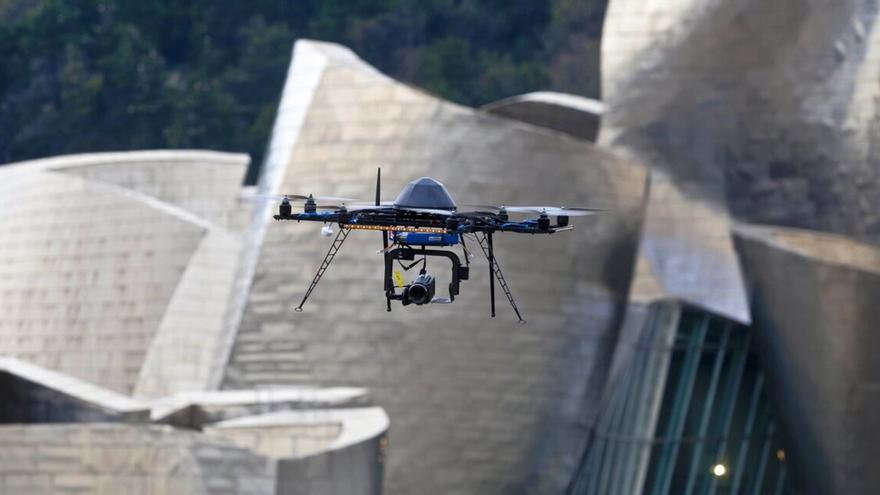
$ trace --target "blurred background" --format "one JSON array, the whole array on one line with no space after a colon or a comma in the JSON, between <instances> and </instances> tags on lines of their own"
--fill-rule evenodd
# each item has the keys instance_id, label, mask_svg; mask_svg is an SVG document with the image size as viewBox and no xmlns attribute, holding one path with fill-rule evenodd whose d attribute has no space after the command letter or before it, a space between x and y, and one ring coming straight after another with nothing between
<instances>
[{"instance_id":1,"label":"blurred background","mask_svg":"<svg viewBox=\"0 0 880 495\"><path fill-rule=\"evenodd\" d=\"M292 40L305 37L344 44L386 74L461 104L477 106L521 93L549 89L592 97L598 96L599 42L606 0L505 1L411 0L164 1L106 0L63 1L1 0L0 15L0 163L77 152L157 148L201 148L246 152L253 157L246 181L253 183L264 153L284 79Z\"/></svg>"}]
</instances>

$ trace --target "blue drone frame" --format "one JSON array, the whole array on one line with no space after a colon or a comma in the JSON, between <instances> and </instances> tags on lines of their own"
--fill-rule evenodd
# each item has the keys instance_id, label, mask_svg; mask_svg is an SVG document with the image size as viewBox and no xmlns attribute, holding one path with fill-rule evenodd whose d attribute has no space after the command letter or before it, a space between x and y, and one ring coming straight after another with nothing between
<instances>
[{"instance_id":1,"label":"blue drone frame","mask_svg":"<svg viewBox=\"0 0 880 495\"><path fill-rule=\"evenodd\" d=\"M460 211L445 186L435 179L424 177L408 183L393 202L384 203L380 200L381 188L381 169L377 176L375 203L368 204L345 198L292 195L271 196L282 200L275 220L315 221L325 223L325 234L332 235L331 224L338 224L339 231L296 311L300 311L350 232L354 230L381 230L385 265L384 284L387 311L391 311L391 300L400 300L403 305L450 304L459 293L461 281L469 279L471 257L466 242L467 238L474 238L487 258L489 265L491 317L495 317L495 284L496 278L521 323L525 323L495 257L493 235L497 232L511 232L529 234L550 234L570 230L569 217L592 214L598 209L537 206L481 206L475 211ZM436 279L427 272L427 257L446 257L452 263L452 273L447 297L435 297ZM408 284L395 283L393 267L396 261L406 272L420 264L419 274ZM510 221L510 213L538 213L538 218L524 221ZM461 244L465 262L453 251L441 249ZM293 213L294 206L302 208L302 213ZM556 216L556 224L551 223L551 216ZM293 204L301 199L302 204Z\"/></svg>"}]
</instances>

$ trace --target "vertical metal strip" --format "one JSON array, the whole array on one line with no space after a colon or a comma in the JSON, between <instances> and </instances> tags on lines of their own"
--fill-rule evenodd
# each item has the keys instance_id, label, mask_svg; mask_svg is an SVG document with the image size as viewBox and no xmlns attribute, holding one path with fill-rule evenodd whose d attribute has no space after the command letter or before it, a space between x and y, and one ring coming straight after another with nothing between
<instances>
[{"instance_id":1,"label":"vertical metal strip","mask_svg":"<svg viewBox=\"0 0 880 495\"><path fill-rule=\"evenodd\" d=\"M650 409L652 403L644 397L654 390L651 388L658 386L653 384L651 378L656 376L658 372L656 363L658 354L667 354L671 352L663 346L665 339L658 338L659 319L657 315L659 308L652 311L651 322L644 335L645 351L641 358L643 369L639 376L639 380L634 392L635 398L635 404L627 427L632 440L622 461L619 465L622 470L621 479L618 486L619 493L630 494L634 493L638 474L637 466L645 445L649 449L653 439L653 433L645 423L646 411Z\"/></svg>"},{"instance_id":2,"label":"vertical metal strip","mask_svg":"<svg viewBox=\"0 0 880 495\"><path fill-rule=\"evenodd\" d=\"M596 434L595 443L591 450L590 467L588 471L589 478L586 493L589 494L594 494L598 493L606 457L606 450L608 449L610 441L610 428L609 424L613 419L616 414L616 408L617 398L615 398L614 405L607 411L607 415L603 419L597 427Z\"/></svg>"},{"instance_id":3,"label":"vertical metal strip","mask_svg":"<svg viewBox=\"0 0 880 495\"><path fill-rule=\"evenodd\" d=\"M632 410L639 406L636 402L641 385L644 381L646 356L641 355L651 353L650 340L648 340L649 344L639 353L634 355L640 356L635 363L632 377L627 384L624 403L614 431L619 440L614 442L614 446L609 455L611 470L609 478L609 488L607 492L603 486L599 493L618 493L622 482L620 478L627 474L620 472L625 459L632 447L633 422L628 420L632 417Z\"/></svg>"},{"instance_id":4,"label":"vertical metal strip","mask_svg":"<svg viewBox=\"0 0 880 495\"><path fill-rule=\"evenodd\" d=\"M608 410L599 425L598 434L602 441L601 446L596 452L597 458L595 466L598 470L593 473L587 493L592 494L603 493L608 483L609 469L613 468L613 456L616 444L620 442L620 420L629 399L628 391L632 388L632 384L639 380L637 369L639 348L633 352L633 362L628 366L619 386L615 393Z\"/></svg>"},{"instance_id":5,"label":"vertical metal strip","mask_svg":"<svg viewBox=\"0 0 880 495\"><path fill-rule=\"evenodd\" d=\"M605 409L596 424L595 430L595 443L590 450L590 467L588 473L589 478L586 493L591 495L598 493L602 475L604 471L606 462L606 451L609 447L611 441L612 429L612 425L616 417L623 394L614 393L609 401L607 409ZM626 387L630 380L631 368L628 368L621 381L621 386Z\"/></svg>"},{"instance_id":6,"label":"vertical metal strip","mask_svg":"<svg viewBox=\"0 0 880 495\"><path fill-rule=\"evenodd\" d=\"M752 485L751 495L760 495L762 490L771 443L775 432L775 423L771 420L769 420L765 434L757 471L753 486Z\"/></svg>"},{"instance_id":7,"label":"vertical metal strip","mask_svg":"<svg viewBox=\"0 0 880 495\"><path fill-rule=\"evenodd\" d=\"M697 474L703 464L702 456L711 414L714 407L716 394L726 356L731 328L731 322L725 324L713 367L708 390L705 396L694 447L688 472L685 494L689 495L693 494L697 479Z\"/></svg>"},{"instance_id":8,"label":"vertical metal strip","mask_svg":"<svg viewBox=\"0 0 880 495\"><path fill-rule=\"evenodd\" d=\"M658 313L664 308L652 307L638 340L629 344L634 347L625 366L613 381L615 382L603 402L605 402L592 431L592 441L588 443L587 450L583 457L582 466L575 478L573 485L567 492L572 495L601 493L607 485L605 473L609 465L613 467L613 443L621 441L628 432L622 432L623 428L615 424L620 413L626 402L631 400L627 396L634 386L641 383L644 378L642 370L637 368L645 361L643 354L650 351L654 335L658 326ZM620 487L612 483L610 489L619 491Z\"/></svg>"},{"instance_id":9,"label":"vertical metal strip","mask_svg":"<svg viewBox=\"0 0 880 495\"><path fill-rule=\"evenodd\" d=\"M650 377L652 384L645 399L647 406L645 412L644 427L645 437L651 440L639 451L634 478L634 485L630 493L642 493L647 476L657 433L662 403L668 387L668 380L673 354L673 346L677 335L680 329L683 310L680 303L658 304L658 316L655 331L657 335L652 341L657 342L662 350L653 353L654 362L653 369L658 371Z\"/></svg>"},{"instance_id":10,"label":"vertical metal strip","mask_svg":"<svg viewBox=\"0 0 880 495\"><path fill-rule=\"evenodd\" d=\"M679 449L679 443L689 408L693 387L699 366L703 345L709 322L709 317L703 316L697 325L697 329L691 333L688 343L687 354L676 391L666 435L662 452L660 457L657 480L652 495L666 495L669 491Z\"/></svg>"},{"instance_id":11,"label":"vertical metal strip","mask_svg":"<svg viewBox=\"0 0 880 495\"><path fill-rule=\"evenodd\" d=\"M739 489L745 470L745 460L750 444L760 398L763 391L764 381L763 373L759 373L756 379L752 394L748 413L743 432L743 436L736 462L734 466L734 473L732 485L730 493L736 494L740 493ZM714 494L714 485L709 493Z\"/></svg>"},{"instance_id":12,"label":"vertical metal strip","mask_svg":"<svg viewBox=\"0 0 880 495\"><path fill-rule=\"evenodd\" d=\"M729 441L731 425L735 408L741 397L740 387L748 359L751 339L751 333L743 328L743 336L739 344L733 359L732 370L723 394L723 402L719 412L720 426L717 432L720 441L713 457L715 463L721 462ZM714 476L710 478L708 486L702 493L714 494L717 486L718 479Z\"/></svg>"},{"instance_id":13,"label":"vertical metal strip","mask_svg":"<svg viewBox=\"0 0 880 495\"><path fill-rule=\"evenodd\" d=\"M776 486L774 491L774 495L782 495L785 486L786 474L787 474L786 469L786 464L782 463L779 469Z\"/></svg>"}]
</instances>

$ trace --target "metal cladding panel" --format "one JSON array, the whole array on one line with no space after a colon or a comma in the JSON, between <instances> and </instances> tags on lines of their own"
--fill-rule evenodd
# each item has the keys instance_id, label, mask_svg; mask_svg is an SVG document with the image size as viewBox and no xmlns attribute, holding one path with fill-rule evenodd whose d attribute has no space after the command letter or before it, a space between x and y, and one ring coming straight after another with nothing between
<instances>
[{"instance_id":1,"label":"metal cladding panel","mask_svg":"<svg viewBox=\"0 0 880 495\"><path fill-rule=\"evenodd\" d=\"M876 310L880 296L880 248L822 234L782 229L748 227L736 229L735 241L753 290L753 314L759 351L762 355L772 401L779 406L781 420L792 442L790 460L793 487L796 493L834 494L843 493L858 495L875 493L880 480L877 462L880 457L880 363L876 356L880 346L880 313Z\"/></svg>"},{"instance_id":2,"label":"metal cladding panel","mask_svg":"<svg viewBox=\"0 0 880 495\"><path fill-rule=\"evenodd\" d=\"M100 181L115 184L123 188L139 192L179 207L223 227L235 227L239 207L236 202L249 160L248 155L205 151L156 150L135 152L105 153L87 155L78 163L71 160L59 166L58 171L82 177L91 181Z\"/></svg>"},{"instance_id":3,"label":"metal cladding panel","mask_svg":"<svg viewBox=\"0 0 880 495\"><path fill-rule=\"evenodd\" d=\"M162 390L205 388L225 315L229 291L234 282L240 242L236 234L215 223L234 224L236 199L247 156L216 152L159 150L69 155L6 165L0 173L0 352L126 393L138 388L138 380L151 379ZM154 353L157 335L159 347L171 352ZM180 346L182 336L192 345Z\"/></svg>"},{"instance_id":4,"label":"metal cladding panel","mask_svg":"<svg viewBox=\"0 0 880 495\"><path fill-rule=\"evenodd\" d=\"M499 235L495 241L498 258L529 324L520 326L502 296L498 303L498 318L489 318L488 263L476 258L469 278L453 305L399 306L386 313L382 287L382 261L374 253L381 245L378 233L353 232L301 314L293 312L328 247L316 224L272 223L267 230L225 378L225 387L261 386L271 384L346 384L369 387L376 403L388 411L391 423L386 474L386 493L496 493L506 491L561 491L570 478L581 444L582 424L593 415L628 290L641 217L641 206L646 176L644 169L587 143L444 102L397 83L322 43L299 42L298 49L306 43L327 58L302 125L274 192L305 189L335 195L372 198L377 164L382 166L382 190L396 192L415 177L430 176L444 182L461 203L552 203L606 207L610 211L577 221L574 231L550 236ZM429 272L438 276L438 286L448 282L448 267L429 264Z\"/></svg>"},{"instance_id":5,"label":"metal cladding panel","mask_svg":"<svg viewBox=\"0 0 880 495\"><path fill-rule=\"evenodd\" d=\"M726 202L735 216L753 222L810 228L868 239L880 239L880 168L875 150L880 138L876 86L880 71L880 34L877 3L873 0L610 0L605 18L602 42L602 96L606 108L598 141L633 150L651 164L669 171L679 183L697 183L703 195L722 204Z\"/></svg>"},{"instance_id":6,"label":"metal cladding panel","mask_svg":"<svg viewBox=\"0 0 880 495\"><path fill-rule=\"evenodd\" d=\"M645 204L645 214L635 276L630 295L630 301L641 303L667 299L683 300L742 323L749 323L750 317L745 286L730 234L730 219L724 210L695 198L677 186L674 180L660 170L652 170L650 186Z\"/></svg>"},{"instance_id":7,"label":"metal cladding panel","mask_svg":"<svg viewBox=\"0 0 880 495\"><path fill-rule=\"evenodd\" d=\"M0 426L0 476L3 494L120 493L183 495L275 495L277 463L266 457L192 431L157 425L128 425L101 423L70 423L47 425L22 425L8 424Z\"/></svg>"},{"instance_id":8,"label":"metal cladding panel","mask_svg":"<svg viewBox=\"0 0 880 495\"><path fill-rule=\"evenodd\" d=\"M600 126L601 116L604 110L604 105L599 101L575 95L552 92L535 92L506 98L486 105L481 108L492 114L565 133L580 139L595 142Z\"/></svg>"},{"instance_id":9,"label":"metal cladding panel","mask_svg":"<svg viewBox=\"0 0 880 495\"><path fill-rule=\"evenodd\" d=\"M205 227L171 209L163 209L122 189L64 174L34 170L26 165L13 165L0 172L0 352L128 394L134 386L146 353L183 272L206 232ZM63 208L46 198L64 197Z\"/></svg>"}]
</instances>

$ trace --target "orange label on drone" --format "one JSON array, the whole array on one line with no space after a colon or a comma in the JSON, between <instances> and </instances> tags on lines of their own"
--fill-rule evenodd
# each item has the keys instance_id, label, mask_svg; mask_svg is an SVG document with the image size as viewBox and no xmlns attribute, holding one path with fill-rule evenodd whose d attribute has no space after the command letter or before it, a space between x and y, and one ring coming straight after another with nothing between
<instances>
[{"instance_id":1,"label":"orange label on drone","mask_svg":"<svg viewBox=\"0 0 880 495\"><path fill-rule=\"evenodd\" d=\"M440 233L446 233L447 229L440 227L426 227L404 226L392 226L370 225L348 224L344 224L343 227L355 230L365 230L386 231L409 232Z\"/></svg>"}]
</instances>

